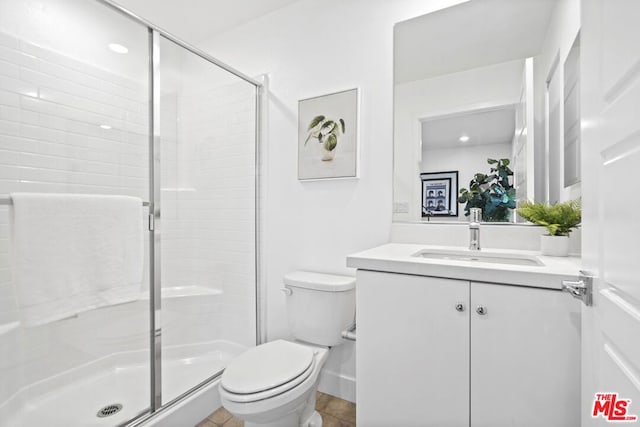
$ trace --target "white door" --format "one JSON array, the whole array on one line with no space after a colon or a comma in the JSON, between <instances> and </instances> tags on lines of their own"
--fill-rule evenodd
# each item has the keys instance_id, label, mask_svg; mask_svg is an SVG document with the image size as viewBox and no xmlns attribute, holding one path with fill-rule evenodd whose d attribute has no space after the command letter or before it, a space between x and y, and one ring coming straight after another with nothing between
<instances>
[{"instance_id":1,"label":"white door","mask_svg":"<svg viewBox=\"0 0 640 427\"><path fill-rule=\"evenodd\" d=\"M617 418L640 416L640 195L638 190L640 175L640 0L582 0L582 39L581 68L583 87L581 108L583 133L582 154L582 186L584 211L582 241L583 266L595 274L593 306L582 308L583 339L582 360L582 426L608 425ZM603 393L596 407L596 417L593 416L595 393ZM614 410L608 409L615 392L617 401ZM640 421L630 421L616 425L640 425ZM619 403L623 399L631 399L631 404Z\"/></svg>"}]
</instances>

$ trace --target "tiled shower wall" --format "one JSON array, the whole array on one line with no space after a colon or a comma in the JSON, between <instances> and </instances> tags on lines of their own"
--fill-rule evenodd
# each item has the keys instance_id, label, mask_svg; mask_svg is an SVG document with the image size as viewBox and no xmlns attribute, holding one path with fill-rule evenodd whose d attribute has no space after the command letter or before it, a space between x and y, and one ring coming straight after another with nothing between
<instances>
[{"instance_id":1,"label":"tiled shower wall","mask_svg":"<svg viewBox=\"0 0 640 427\"><path fill-rule=\"evenodd\" d=\"M132 195L148 200L148 90L145 83L136 82L4 34L0 34L0 198L11 192L64 192ZM0 324L17 319L8 263L8 207L2 207L0 214ZM99 125L109 125L112 129L103 129Z\"/></svg>"},{"instance_id":2,"label":"tiled shower wall","mask_svg":"<svg viewBox=\"0 0 640 427\"><path fill-rule=\"evenodd\" d=\"M163 250L163 286L194 286L223 291L218 303L211 311L187 313L175 316L168 312L164 333L165 343L209 341L212 336L250 346L255 344L255 119L256 94L254 86L242 81L217 86L192 85L181 90L178 97L163 96L162 120L166 120L175 104L177 140L173 141L163 138L163 156L172 158L163 170Z\"/></svg>"}]
</instances>

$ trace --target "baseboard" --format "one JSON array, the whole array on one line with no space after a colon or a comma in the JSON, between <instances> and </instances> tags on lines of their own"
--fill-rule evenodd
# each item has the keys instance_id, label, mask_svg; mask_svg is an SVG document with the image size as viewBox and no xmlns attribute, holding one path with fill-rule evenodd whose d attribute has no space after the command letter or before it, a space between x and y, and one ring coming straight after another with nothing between
<instances>
[{"instance_id":1,"label":"baseboard","mask_svg":"<svg viewBox=\"0 0 640 427\"><path fill-rule=\"evenodd\" d=\"M356 391L356 382L355 378L329 371L324 370L321 372L318 390L321 392L355 403Z\"/></svg>"}]
</instances>

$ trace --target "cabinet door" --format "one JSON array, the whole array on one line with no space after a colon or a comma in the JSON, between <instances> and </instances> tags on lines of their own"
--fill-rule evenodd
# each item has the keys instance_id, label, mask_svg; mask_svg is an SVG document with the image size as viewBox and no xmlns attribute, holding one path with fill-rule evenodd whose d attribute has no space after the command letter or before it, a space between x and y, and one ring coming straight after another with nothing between
<instances>
[{"instance_id":1,"label":"cabinet door","mask_svg":"<svg viewBox=\"0 0 640 427\"><path fill-rule=\"evenodd\" d=\"M357 340L356 363L357 369L356 396L358 425L370 427L411 426L461 427L469 425L469 283L465 281L366 271L358 270L356 291L357 311ZM464 311L458 311L455 306L460 303L464 305Z\"/></svg>"},{"instance_id":2,"label":"cabinet door","mask_svg":"<svg viewBox=\"0 0 640 427\"><path fill-rule=\"evenodd\" d=\"M580 423L580 303L561 291L471 282L471 427L533 426L558 427L578 427ZM485 307L483 315L477 313L477 306Z\"/></svg>"}]
</instances>

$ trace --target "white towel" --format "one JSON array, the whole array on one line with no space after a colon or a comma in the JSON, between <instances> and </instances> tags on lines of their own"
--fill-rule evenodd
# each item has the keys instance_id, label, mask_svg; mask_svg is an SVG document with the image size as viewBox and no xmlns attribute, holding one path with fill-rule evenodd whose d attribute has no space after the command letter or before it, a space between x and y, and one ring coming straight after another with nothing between
<instances>
[{"instance_id":1,"label":"white towel","mask_svg":"<svg viewBox=\"0 0 640 427\"><path fill-rule=\"evenodd\" d=\"M13 279L22 320L25 326L33 326L65 318L95 308L139 299L141 295L144 250L143 231L142 200L136 197L78 194L11 193L13 207L11 215L11 250Z\"/></svg>"}]
</instances>

